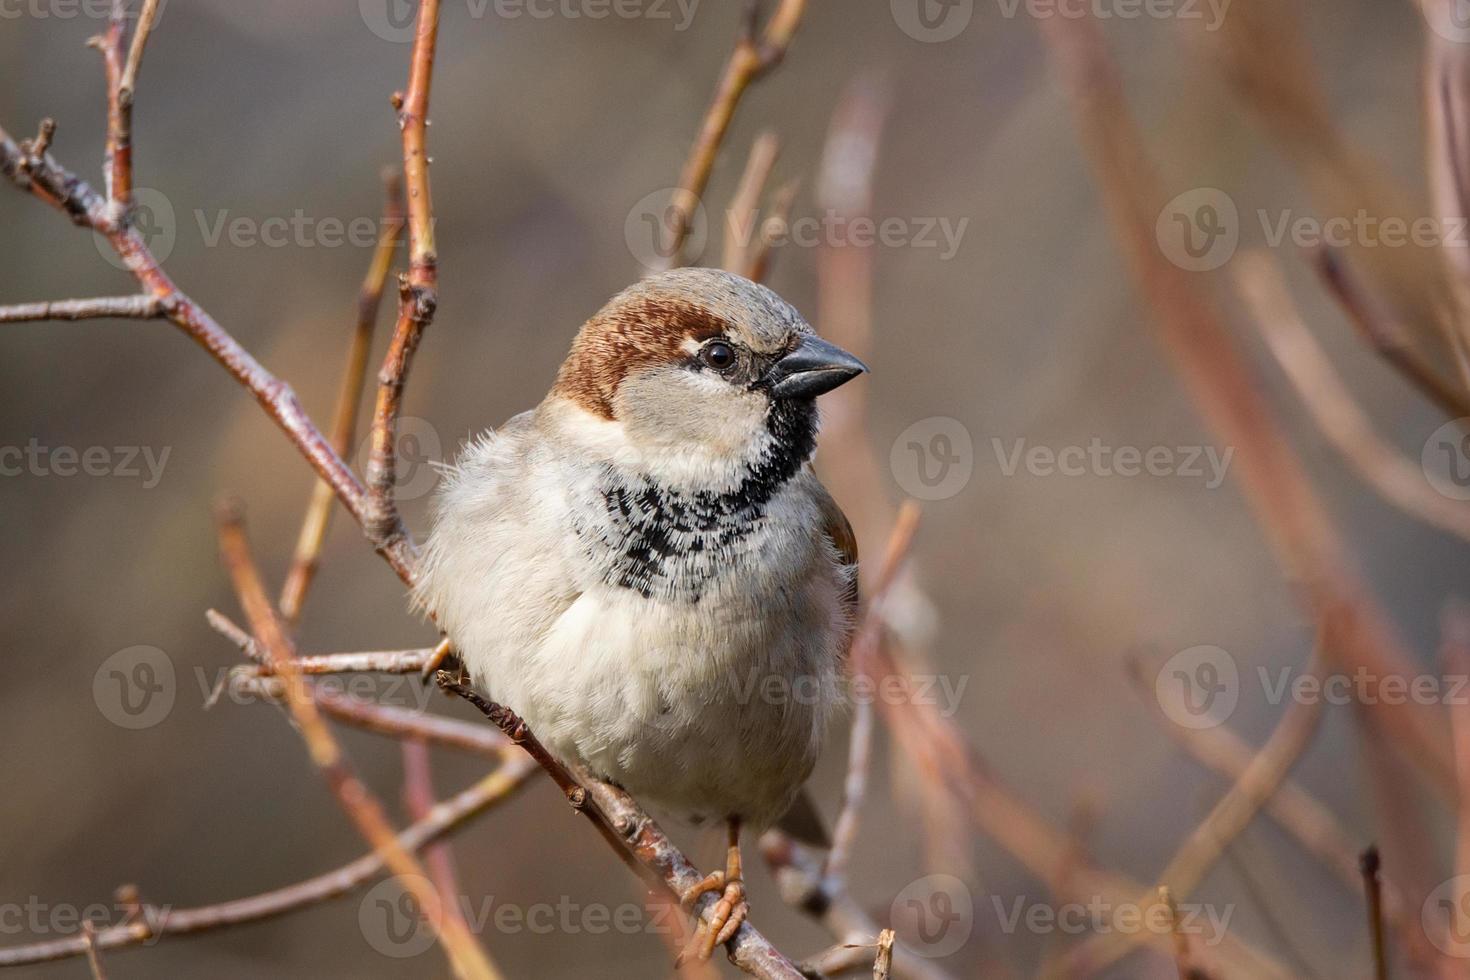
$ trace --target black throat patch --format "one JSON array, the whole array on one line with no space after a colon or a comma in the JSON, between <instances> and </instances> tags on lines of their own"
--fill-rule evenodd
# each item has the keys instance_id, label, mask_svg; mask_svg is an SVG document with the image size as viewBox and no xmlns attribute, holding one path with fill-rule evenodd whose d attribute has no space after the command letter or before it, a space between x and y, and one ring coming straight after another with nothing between
<instances>
[{"instance_id":1,"label":"black throat patch","mask_svg":"<svg viewBox=\"0 0 1470 980\"><path fill-rule=\"evenodd\" d=\"M817 418L813 402L774 402L765 422L772 437L771 450L750 468L736 487L722 492L681 490L664 487L641 475L631 477L608 467L598 489L606 508L606 523L599 527L577 527L588 554L602 569L605 583L633 590L643 596L697 604L714 578L736 566L747 550L746 540L765 518L766 507L774 496L797 473L814 452Z\"/></svg>"}]
</instances>

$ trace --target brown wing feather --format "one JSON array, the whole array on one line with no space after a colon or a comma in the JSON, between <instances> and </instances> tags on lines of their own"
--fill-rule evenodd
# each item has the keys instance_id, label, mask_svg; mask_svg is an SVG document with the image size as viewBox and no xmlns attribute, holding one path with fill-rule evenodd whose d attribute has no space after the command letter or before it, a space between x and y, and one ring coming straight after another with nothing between
<instances>
[{"instance_id":1,"label":"brown wing feather","mask_svg":"<svg viewBox=\"0 0 1470 980\"><path fill-rule=\"evenodd\" d=\"M856 623L860 598L856 568L859 562L858 545L852 526L839 506L823 487L818 499L823 517L823 532L835 547L843 565L850 569L851 578L842 598L850 621Z\"/></svg>"}]
</instances>

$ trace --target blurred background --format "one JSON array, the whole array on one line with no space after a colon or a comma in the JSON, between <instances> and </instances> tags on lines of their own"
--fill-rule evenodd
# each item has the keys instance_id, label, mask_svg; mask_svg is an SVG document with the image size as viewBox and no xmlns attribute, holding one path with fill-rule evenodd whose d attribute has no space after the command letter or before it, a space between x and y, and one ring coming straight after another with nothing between
<instances>
[{"instance_id":1,"label":"blurred background","mask_svg":"<svg viewBox=\"0 0 1470 980\"><path fill-rule=\"evenodd\" d=\"M874 280L868 444L881 466L885 504L925 490L910 445L946 433L961 470L925 507L912 558L934 615L929 656L959 693L945 704L991 771L1057 826L1080 828L1096 864L1149 883L1226 786L1165 738L1157 705L1129 684L1124 664L1137 655L1150 667L1201 644L1225 650L1243 679L1229 728L1258 745L1284 711L1254 678L1306 663L1314 635L1232 476L1216 479L1206 449L1227 460L1161 353L1107 225L1070 113L1039 42L1035 4L960 3L958 32L917 30L903 3L814 1L783 66L747 93L706 197L712 224L703 264L718 264L719 220L755 135L769 127L783 140L773 184L800 178L794 218L824 216L813 191L831 116L856 75L886 87L892 105L874 169L873 216L900 219L890 240L871 246ZM203 702L238 653L204 624L205 609L237 610L217 557L209 502L226 489L245 498L258 554L275 584L286 569L313 475L255 403L168 323L93 322L0 327L0 447L38 447L18 473L0 478L0 611L6 657L0 707L0 942L9 945L76 932L43 911L103 904L126 881L155 904L201 905L277 887L339 865L364 851L281 712L266 705ZM441 279L439 310L409 380L404 513L421 533L434 471L468 437L538 402L576 327L641 272L640 209L667 198L744 15L730 0L643 5L644 15L591 18L575 0L540 8L446 1L430 133ZM170 0L148 47L134 120L136 178L169 273L269 368L291 382L318 423L327 422L383 196L378 172L400 154L389 94L405 85L408 33L383 4ZM1212 7L1186 29L1173 17L1110 18L1104 25L1170 194L1219 187L1241 209L1241 246L1270 244L1257 214L1312 216L1312 199L1200 50ZM1051 903L1047 881L977 833L965 869L933 867L915 812L897 791L883 737L853 865L852 894L882 922L903 889L932 871L965 875L974 909L965 942L934 961L958 976L1025 976L1080 937L1007 921L1010 909ZM1324 441L1251 328L1235 333L1370 582L1427 673L1435 673L1441 607L1463 589L1470 551L1375 497ZM1425 200L1420 68L1426 27L1409 3L1295 3L1337 122L1382 173ZM1306 976L1370 976L1362 899L1265 820L1256 820L1191 898L1231 912L1230 928ZM640 889L544 779L453 838L460 882L473 903L642 905ZM288 917L107 955L109 977L412 977L448 975L439 952L394 956L365 941L361 891ZM56 158L99 185L104 115L99 57L83 43L104 24L81 0L0 0L0 121L17 139L54 116ZM314 652L424 646L435 634L407 610L402 586L347 521L336 521L300 631L301 649ZM0 303L130 292L132 285L84 232L26 195L0 192ZM1361 343L1288 242L1274 249L1315 332L1384 435L1416 463L1443 418ZM644 929L597 935L497 929L483 939L510 976L667 976L667 948ZM1383 815L1375 810L1349 708L1331 707L1295 775L1366 846ZM1011 460L1018 450L1093 445L1199 451L1198 469L1126 476L1090 465L1078 476ZM137 645L163 651L171 701L136 727L109 698L105 662ZM785 907L752 854L753 919L786 952L805 957L832 942L821 928ZM821 326L816 269L828 232L777 250L769 283ZM351 758L401 819L399 750L393 743L341 728ZM1423 813L1437 836L1422 843L1445 877L1451 819L1413 784L1399 803ZM837 730L813 783L829 821L839 809L846 740ZM470 718L461 705L383 680L369 694ZM482 764L443 751L434 764L441 795L468 785ZM64 475L60 447L106 450L105 475ZM1168 958L1134 956L1102 976L1173 976ZM14 976L85 977L81 959L13 970ZM717 861L718 840L674 829L698 864ZM884 528L867 526L862 548L878 556Z\"/></svg>"}]
</instances>

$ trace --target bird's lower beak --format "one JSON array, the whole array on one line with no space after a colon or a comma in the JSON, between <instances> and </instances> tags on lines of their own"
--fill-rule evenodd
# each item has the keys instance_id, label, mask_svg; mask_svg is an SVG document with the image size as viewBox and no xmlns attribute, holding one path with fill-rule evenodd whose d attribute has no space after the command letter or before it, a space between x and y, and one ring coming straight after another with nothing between
<instances>
[{"instance_id":1,"label":"bird's lower beak","mask_svg":"<svg viewBox=\"0 0 1470 980\"><path fill-rule=\"evenodd\" d=\"M787 399L812 398L830 391L868 370L865 364L847 351L814 335L805 335L798 346L780 358L761 379L761 385L767 389L773 398Z\"/></svg>"}]
</instances>

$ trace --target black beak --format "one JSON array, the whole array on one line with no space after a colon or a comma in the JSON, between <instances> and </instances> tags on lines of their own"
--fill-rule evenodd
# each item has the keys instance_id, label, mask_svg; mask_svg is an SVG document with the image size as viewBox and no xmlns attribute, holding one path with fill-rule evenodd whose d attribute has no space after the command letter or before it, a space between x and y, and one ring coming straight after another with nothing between
<instances>
[{"instance_id":1,"label":"black beak","mask_svg":"<svg viewBox=\"0 0 1470 980\"><path fill-rule=\"evenodd\" d=\"M772 397L782 399L812 398L830 391L868 370L866 365L847 351L814 335L804 335L798 346L780 358L761 379L760 386L766 388Z\"/></svg>"}]
</instances>

